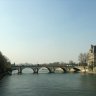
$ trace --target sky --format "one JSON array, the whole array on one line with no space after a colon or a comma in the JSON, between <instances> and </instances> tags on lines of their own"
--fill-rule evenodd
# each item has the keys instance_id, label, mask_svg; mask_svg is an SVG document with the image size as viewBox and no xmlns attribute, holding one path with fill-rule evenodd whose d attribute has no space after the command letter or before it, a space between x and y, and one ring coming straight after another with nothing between
<instances>
[{"instance_id":1,"label":"sky","mask_svg":"<svg viewBox=\"0 0 96 96\"><path fill-rule=\"evenodd\" d=\"M89 48L90 48L91 44L96 45L96 0L0 0L0 51L6 56L10 59L11 63L17 63L15 64L24 63L30 63L35 64L40 63L38 64L53 62L69 62L69 60L73 60L74 62L78 62L78 54L88 52Z\"/></svg>"}]
</instances>

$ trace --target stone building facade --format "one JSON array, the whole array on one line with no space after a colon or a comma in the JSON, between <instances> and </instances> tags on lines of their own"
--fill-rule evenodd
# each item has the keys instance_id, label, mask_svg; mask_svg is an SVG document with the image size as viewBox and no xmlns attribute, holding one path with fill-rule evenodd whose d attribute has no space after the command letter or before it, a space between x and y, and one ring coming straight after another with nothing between
<instances>
[{"instance_id":1,"label":"stone building facade","mask_svg":"<svg viewBox=\"0 0 96 96\"><path fill-rule=\"evenodd\" d=\"M91 47L88 53L88 66L92 66L95 67L96 65L96 45L91 45Z\"/></svg>"}]
</instances>

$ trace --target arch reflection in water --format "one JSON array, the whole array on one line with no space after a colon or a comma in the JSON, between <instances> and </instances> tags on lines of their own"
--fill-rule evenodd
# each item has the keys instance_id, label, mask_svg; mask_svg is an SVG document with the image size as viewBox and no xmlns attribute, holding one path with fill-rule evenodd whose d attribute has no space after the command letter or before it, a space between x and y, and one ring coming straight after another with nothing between
<instances>
[{"instance_id":1,"label":"arch reflection in water","mask_svg":"<svg viewBox=\"0 0 96 96\"><path fill-rule=\"evenodd\" d=\"M49 73L49 70L45 67L43 67L39 69L38 73Z\"/></svg>"}]
</instances>

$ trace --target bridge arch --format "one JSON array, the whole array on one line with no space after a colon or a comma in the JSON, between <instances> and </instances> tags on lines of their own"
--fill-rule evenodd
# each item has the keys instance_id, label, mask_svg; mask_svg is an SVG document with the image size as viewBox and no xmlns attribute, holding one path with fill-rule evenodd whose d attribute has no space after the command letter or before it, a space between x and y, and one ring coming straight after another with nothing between
<instances>
[{"instance_id":1,"label":"bridge arch","mask_svg":"<svg viewBox=\"0 0 96 96\"><path fill-rule=\"evenodd\" d=\"M74 68L74 72L79 72L81 70L78 68L74 67L73 70Z\"/></svg>"},{"instance_id":2,"label":"bridge arch","mask_svg":"<svg viewBox=\"0 0 96 96\"><path fill-rule=\"evenodd\" d=\"M50 71L51 70L47 67L41 67L40 69L39 67L38 73L49 73Z\"/></svg>"},{"instance_id":3,"label":"bridge arch","mask_svg":"<svg viewBox=\"0 0 96 96\"><path fill-rule=\"evenodd\" d=\"M12 74L17 74L18 73L18 69L14 70L12 70Z\"/></svg>"},{"instance_id":4,"label":"bridge arch","mask_svg":"<svg viewBox=\"0 0 96 96\"><path fill-rule=\"evenodd\" d=\"M63 73L67 72L66 68L61 67L57 67L56 69L55 67L55 72L62 73Z\"/></svg>"},{"instance_id":5,"label":"bridge arch","mask_svg":"<svg viewBox=\"0 0 96 96\"><path fill-rule=\"evenodd\" d=\"M66 74L67 70L67 69L63 67L60 68L63 69L63 70Z\"/></svg>"},{"instance_id":6,"label":"bridge arch","mask_svg":"<svg viewBox=\"0 0 96 96\"><path fill-rule=\"evenodd\" d=\"M21 72L24 73L34 73L33 68L29 67L23 67L22 69L21 67Z\"/></svg>"}]
</instances>

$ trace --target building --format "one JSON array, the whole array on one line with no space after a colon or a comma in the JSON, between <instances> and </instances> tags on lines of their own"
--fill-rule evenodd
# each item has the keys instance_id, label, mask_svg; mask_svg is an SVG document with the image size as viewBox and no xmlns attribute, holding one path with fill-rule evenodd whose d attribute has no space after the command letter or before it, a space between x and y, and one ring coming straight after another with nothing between
<instances>
[{"instance_id":1,"label":"building","mask_svg":"<svg viewBox=\"0 0 96 96\"><path fill-rule=\"evenodd\" d=\"M91 45L91 48L89 49L88 56L88 66L94 66L92 67L96 66L96 45Z\"/></svg>"}]
</instances>

